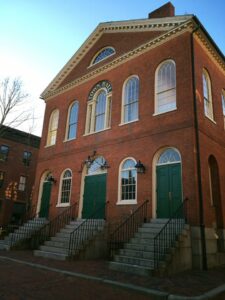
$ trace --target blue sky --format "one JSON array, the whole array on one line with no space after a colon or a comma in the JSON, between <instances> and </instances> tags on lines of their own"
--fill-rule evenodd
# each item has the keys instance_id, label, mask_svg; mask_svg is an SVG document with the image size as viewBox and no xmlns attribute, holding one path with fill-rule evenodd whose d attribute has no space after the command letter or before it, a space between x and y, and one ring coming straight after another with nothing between
<instances>
[{"instance_id":1,"label":"blue sky","mask_svg":"<svg viewBox=\"0 0 225 300\"><path fill-rule=\"evenodd\" d=\"M20 76L24 83L24 87L31 96L32 105L35 109L35 115L37 119L37 124L33 131L34 134L41 134L42 123L44 112L44 102L38 98L40 94L100 22L147 18L148 13L169 1L163 0L114 0L114 1L92 0L0 0L0 77L3 78L7 76L16 77ZM225 9L225 0L171 0L176 10L176 15L191 14L195 14L200 20L223 53L225 53L225 19L224 15ZM20 128L26 131L26 127Z\"/></svg>"}]
</instances>

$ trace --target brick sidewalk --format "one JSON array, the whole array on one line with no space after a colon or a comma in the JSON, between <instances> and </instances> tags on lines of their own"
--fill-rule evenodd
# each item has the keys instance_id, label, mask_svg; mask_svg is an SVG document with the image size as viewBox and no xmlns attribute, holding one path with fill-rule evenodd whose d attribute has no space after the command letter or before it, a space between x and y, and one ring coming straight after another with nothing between
<instances>
[{"instance_id":1,"label":"brick sidewalk","mask_svg":"<svg viewBox=\"0 0 225 300\"><path fill-rule=\"evenodd\" d=\"M164 278L152 277L143 277L115 271L109 270L108 265L108 261L103 260L77 261L59 261L47 259L39 257L34 257L32 251L0 251L0 256L5 256L16 259L43 265L53 268L80 273L112 280L124 283L127 283L151 289L153 289L171 294L177 294L187 296L198 296L225 283L225 266L223 266L206 271L188 271Z\"/></svg>"}]
</instances>

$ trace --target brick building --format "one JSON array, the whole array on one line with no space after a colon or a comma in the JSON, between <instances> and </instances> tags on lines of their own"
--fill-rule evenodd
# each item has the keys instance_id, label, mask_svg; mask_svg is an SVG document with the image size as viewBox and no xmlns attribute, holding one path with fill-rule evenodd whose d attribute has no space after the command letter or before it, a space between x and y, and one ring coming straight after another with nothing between
<instances>
[{"instance_id":1,"label":"brick building","mask_svg":"<svg viewBox=\"0 0 225 300\"><path fill-rule=\"evenodd\" d=\"M188 222L191 228L192 254L192 263L196 268L207 263L209 266L219 263L223 246L225 234L224 226L225 216L225 60L223 55L198 19L194 15L175 16L173 4L169 3L149 14L148 19L114 22L100 23L94 31L44 91L41 96L46 103L46 108L40 152L37 168L34 197L37 204L37 212L42 216L54 216L77 201L76 217L85 218L99 208L99 218L106 218L110 223L131 213L148 198L148 218L170 218L186 197L188 200ZM100 209L107 202L105 210Z\"/></svg>"},{"instance_id":2,"label":"brick building","mask_svg":"<svg viewBox=\"0 0 225 300\"><path fill-rule=\"evenodd\" d=\"M20 222L20 220L30 204L31 200L31 195L34 182L38 152L40 144L40 137L27 133L18 130L13 128L1 126L0 143L0 225L5 225L11 222L15 223Z\"/></svg>"}]
</instances>

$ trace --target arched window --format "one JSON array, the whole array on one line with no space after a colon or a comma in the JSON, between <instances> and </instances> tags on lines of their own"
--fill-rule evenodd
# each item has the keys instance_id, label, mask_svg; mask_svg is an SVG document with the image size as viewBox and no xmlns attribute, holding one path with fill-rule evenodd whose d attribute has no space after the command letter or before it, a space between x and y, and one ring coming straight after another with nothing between
<instances>
[{"instance_id":1,"label":"arched window","mask_svg":"<svg viewBox=\"0 0 225 300\"><path fill-rule=\"evenodd\" d=\"M127 80L124 85L123 92L123 104L122 119L122 123L127 123L138 119L138 111L139 91L139 81L138 77L134 76L133 76Z\"/></svg>"},{"instance_id":2,"label":"arched window","mask_svg":"<svg viewBox=\"0 0 225 300\"><path fill-rule=\"evenodd\" d=\"M203 90L204 104L204 108L205 116L213 120L214 119L213 112L212 98L211 85L211 81L208 73L204 68L203 71L202 75L203 85Z\"/></svg>"},{"instance_id":3,"label":"arched window","mask_svg":"<svg viewBox=\"0 0 225 300\"><path fill-rule=\"evenodd\" d=\"M88 134L104 130L109 128L110 127L111 105L111 86L107 81L103 81L99 83L92 89L92 90L89 95L89 99L87 108L86 127L85 133Z\"/></svg>"},{"instance_id":4,"label":"arched window","mask_svg":"<svg viewBox=\"0 0 225 300\"><path fill-rule=\"evenodd\" d=\"M155 102L155 114L162 113L174 110L176 109L176 67L175 62L171 60L168 60L160 64L156 71L155 80L156 97Z\"/></svg>"},{"instance_id":5,"label":"arched window","mask_svg":"<svg viewBox=\"0 0 225 300\"><path fill-rule=\"evenodd\" d=\"M136 204L137 202L137 171L135 167L136 163L135 159L129 158L125 160L121 164L120 168L119 185L119 195L118 204Z\"/></svg>"},{"instance_id":6,"label":"arched window","mask_svg":"<svg viewBox=\"0 0 225 300\"><path fill-rule=\"evenodd\" d=\"M56 142L57 132L58 126L59 112L58 108L51 113L51 115L49 121L48 135L47 140L47 146L50 146L55 144Z\"/></svg>"},{"instance_id":7,"label":"arched window","mask_svg":"<svg viewBox=\"0 0 225 300\"><path fill-rule=\"evenodd\" d=\"M106 47L102 49L94 56L94 59L93 57L92 61L90 65L93 65L115 54L115 49L112 47Z\"/></svg>"},{"instance_id":8,"label":"arched window","mask_svg":"<svg viewBox=\"0 0 225 300\"><path fill-rule=\"evenodd\" d=\"M223 88L222 93L222 108L223 112L224 126L224 130L225 128L225 91Z\"/></svg>"},{"instance_id":9,"label":"arched window","mask_svg":"<svg viewBox=\"0 0 225 300\"><path fill-rule=\"evenodd\" d=\"M70 201L71 190L72 180L72 172L68 169L64 171L61 176L60 189L60 196L58 202L58 206L65 206L69 205Z\"/></svg>"},{"instance_id":10,"label":"arched window","mask_svg":"<svg viewBox=\"0 0 225 300\"><path fill-rule=\"evenodd\" d=\"M78 118L79 104L76 100L69 108L68 113L67 130L66 136L66 140L68 140L75 139L77 135L77 130Z\"/></svg>"}]
</instances>

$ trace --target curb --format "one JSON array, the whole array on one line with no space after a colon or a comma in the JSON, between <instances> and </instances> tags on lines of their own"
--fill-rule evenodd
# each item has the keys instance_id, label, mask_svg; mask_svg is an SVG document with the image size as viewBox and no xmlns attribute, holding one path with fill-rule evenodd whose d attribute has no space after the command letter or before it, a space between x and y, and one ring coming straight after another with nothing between
<instances>
[{"instance_id":1,"label":"curb","mask_svg":"<svg viewBox=\"0 0 225 300\"><path fill-rule=\"evenodd\" d=\"M191 296L193 297L177 295L170 294L152 289L147 288L130 284L123 283L116 281L95 276L88 275L76 272L68 271L47 266L35 263L33 263L17 259L4 256L0 256L0 259L14 262L22 264L36 268L54 272L66 275L83 279L90 280L115 286L117 287L135 291L151 296L151 300L217 300L218 296L223 294L225 298L225 284L222 285L214 289L210 290L210 291L199 296Z\"/></svg>"}]
</instances>

